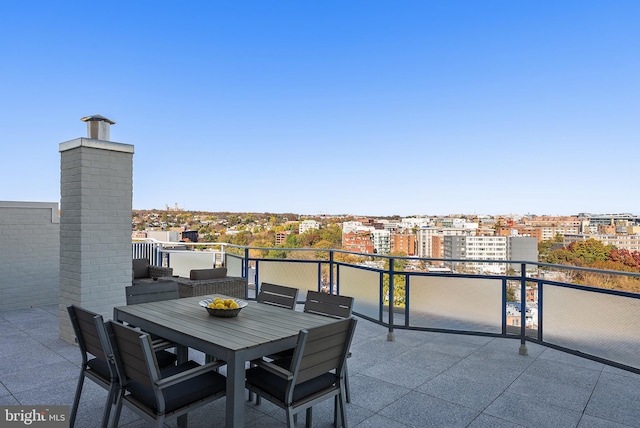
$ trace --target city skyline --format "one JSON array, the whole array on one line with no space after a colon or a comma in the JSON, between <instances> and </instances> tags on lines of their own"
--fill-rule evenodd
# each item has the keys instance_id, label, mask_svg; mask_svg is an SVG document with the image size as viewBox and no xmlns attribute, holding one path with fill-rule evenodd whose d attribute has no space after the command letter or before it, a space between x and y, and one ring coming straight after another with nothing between
<instances>
[{"instance_id":1,"label":"city skyline","mask_svg":"<svg viewBox=\"0 0 640 428\"><path fill-rule=\"evenodd\" d=\"M0 178L6 184L0 200L59 202L60 143L87 135L80 118L98 113L114 120L110 140L133 145L133 209L156 209L176 203L190 211L317 213L392 216L468 214L573 215L580 213L640 213L635 193L640 130L640 60L638 54L640 3L634 1L484 2L321 2L317 3L240 1L229 4L202 2L176 5L112 2L107 9L97 4L6 3L1 7L3 48L0 148L7 161Z\"/></svg>"},{"instance_id":2,"label":"city skyline","mask_svg":"<svg viewBox=\"0 0 640 428\"><path fill-rule=\"evenodd\" d=\"M155 207L138 209L134 207L133 212L146 211L171 212L204 213L209 214L221 213L228 214L261 214L296 215L304 217L323 217L321 216L336 217L344 216L351 217L360 217L364 218L369 217L404 217L408 218L413 217L453 217L458 216L471 217L475 215L479 216L498 217L507 217L512 216L519 217L534 216L545 217L578 217L585 215L595 217L610 217L625 216L640 217L640 214L625 212L601 212L597 213L581 211L573 214L559 215L550 215L531 213L485 213L481 214L467 213L455 213L441 214L419 213L412 215L405 216L392 214L390 215L370 215L366 213L349 213L345 212L325 213L290 212L278 211L232 211L218 210L214 211L204 210L195 210L183 207L176 204L172 205L167 204L162 208Z\"/></svg>"}]
</instances>

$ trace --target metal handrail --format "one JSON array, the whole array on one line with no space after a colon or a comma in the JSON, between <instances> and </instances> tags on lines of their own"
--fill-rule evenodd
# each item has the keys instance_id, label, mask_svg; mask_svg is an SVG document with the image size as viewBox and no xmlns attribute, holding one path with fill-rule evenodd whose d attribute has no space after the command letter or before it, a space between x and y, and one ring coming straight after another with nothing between
<instances>
[{"instance_id":1,"label":"metal handrail","mask_svg":"<svg viewBox=\"0 0 640 428\"><path fill-rule=\"evenodd\" d=\"M329 272L329 292L340 293L340 280L339 269L348 267L376 273L379 277L380 286L379 299L379 316L373 317L363 314L354 309L354 314L384 326L388 329L388 340L394 340L394 328L464 334L514 338L520 340L520 354L526 354L526 342L537 343L640 374L640 364L636 363L631 364L618 362L606 356L582 351L576 347L568 347L545 339L544 291L547 287L567 289L615 298L631 299L631 303L640 309L640 294L631 292L599 288L581 284L553 280L541 277L540 272L559 270L569 272L589 273L634 278L640 278L640 273L614 271L519 260L476 260L404 257L363 253L356 253L337 249L248 247L222 243L213 243L223 254L223 261L227 256L242 259L242 276L253 281L257 285L261 264L269 262L314 263L318 265L317 289L321 290L323 286L321 270L324 266ZM418 277L438 277L468 279L488 279L500 282L502 289L502 328L500 333L469 330L427 327L412 324L412 308L409 296L412 279ZM420 261L430 263L477 263L500 264L507 266L520 265L520 274L489 274L450 272L430 272L403 270L396 264L398 260ZM518 282L520 286L520 327L518 335L511 332L506 324L507 316L507 288L510 282ZM327 253L326 259L315 258L300 260L293 260L285 258L269 258L250 256L251 250L288 252L292 251L303 252ZM527 284L534 284L538 288L537 317L537 331L528 329L526 319L528 310L532 307L526 297ZM388 261L388 267L374 267L336 260L336 254L341 254L379 260ZM404 306L396 306L394 299L394 280L395 276L404 277L405 283ZM160 254L169 254L170 250L163 250L163 245L170 243L154 242ZM396 322L395 315L398 310L404 315L404 322ZM388 279L388 291L382 293L385 274ZM189 243L193 245L204 245L201 243ZM250 272L256 277L249 278ZM251 272L251 265L255 270Z\"/></svg>"}]
</instances>

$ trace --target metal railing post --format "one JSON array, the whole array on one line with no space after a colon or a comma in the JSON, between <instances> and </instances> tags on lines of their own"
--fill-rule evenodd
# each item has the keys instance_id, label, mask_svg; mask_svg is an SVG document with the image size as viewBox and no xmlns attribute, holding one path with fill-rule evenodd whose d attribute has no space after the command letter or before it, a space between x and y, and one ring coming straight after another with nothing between
<instances>
[{"instance_id":1,"label":"metal railing post","mask_svg":"<svg viewBox=\"0 0 640 428\"><path fill-rule=\"evenodd\" d=\"M529 355L526 346L526 264L522 263L521 266L521 343L519 349L519 354L524 356Z\"/></svg>"},{"instance_id":2,"label":"metal railing post","mask_svg":"<svg viewBox=\"0 0 640 428\"><path fill-rule=\"evenodd\" d=\"M244 252L244 257L242 269L242 273L243 277L247 279L248 282L249 266L249 249L245 247Z\"/></svg>"},{"instance_id":3,"label":"metal railing post","mask_svg":"<svg viewBox=\"0 0 640 428\"><path fill-rule=\"evenodd\" d=\"M389 329L387 337L388 341L395 341L394 328L394 258L390 258L389 261Z\"/></svg>"},{"instance_id":4,"label":"metal railing post","mask_svg":"<svg viewBox=\"0 0 640 428\"><path fill-rule=\"evenodd\" d=\"M334 261L334 251L330 250L329 253L329 291L332 295L334 292ZM335 293L339 294L339 288Z\"/></svg>"}]
</instances>

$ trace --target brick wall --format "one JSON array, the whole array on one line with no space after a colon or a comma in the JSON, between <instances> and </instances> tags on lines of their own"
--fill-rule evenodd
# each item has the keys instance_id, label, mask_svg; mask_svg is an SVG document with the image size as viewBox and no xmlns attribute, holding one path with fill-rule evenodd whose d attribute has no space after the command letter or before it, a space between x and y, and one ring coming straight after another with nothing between
<instances>
[{"instance_id":1,"label":"brick wall","mask_svg":"<svg viewBox=\"0 0 640 428\"><path fill-rule=\"evenodd\" d=\"M112 317L113 307L126 304L125 287L131 284L131 223L132 201L132 166L133 146L99 140L80 138L60 145L61 161L60 280L61 299L60 304L60 334L63 339L73 340L74 335L66 311L66 305L75 304L101 314L107 319Z\"/></svg>"},{"instance_id":2,"label":"brick wall","mask_svg":"<svg viewBox=\"0 0 640 428\"><path fill-rule=\"evenodd\" d=\"M0 201L0 269L0 310L46 305L59 302L59 266L60 244L59 237L60 225L57 203L41 202L22 202Z\"/></svg>"}]
</instances>

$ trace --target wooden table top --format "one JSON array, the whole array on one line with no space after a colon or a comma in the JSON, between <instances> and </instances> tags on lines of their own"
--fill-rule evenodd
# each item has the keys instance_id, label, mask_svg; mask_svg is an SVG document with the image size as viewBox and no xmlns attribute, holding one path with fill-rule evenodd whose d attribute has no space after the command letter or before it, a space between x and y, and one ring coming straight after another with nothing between
<instances>
[{"instance_id":1,"label":"wooden table top","mask_svg":"<svg viewBox=\"0 0 640 428\"><path fill-rule=\"evenodd\" d=\"M164 330L173 330L187 336L186 346L194 347L193 341L214 343L218 346L229 351L247 350L271 342L297 336L300 330L327 324L336 320L321 316L272 306L251 301L240 312L237 317L225 318L211 316L198 302L207 298L219 297L228 298L228 296L210 295L118 307L114 309L114 318L130 323L172 340L180 341ZM154 327L145 328L150 323Z\"/></svg>"}]
</instances>

